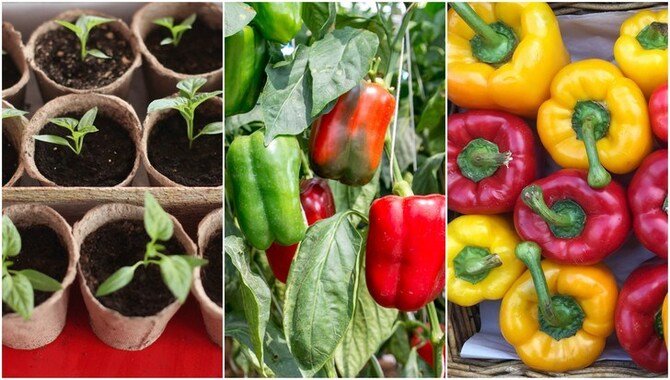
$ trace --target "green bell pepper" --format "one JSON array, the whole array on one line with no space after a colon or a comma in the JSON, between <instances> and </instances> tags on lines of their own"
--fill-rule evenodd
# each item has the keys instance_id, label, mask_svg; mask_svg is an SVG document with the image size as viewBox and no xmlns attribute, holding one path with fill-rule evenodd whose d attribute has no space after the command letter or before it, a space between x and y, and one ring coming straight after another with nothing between
<instances>
[{"instance_id":1,"label":"green bell pepper","mask_svg":"<svg viewBox=\"0 0 670 380\"><path fill-rule=\"evenodd\" d=\"M274 242L286 246L298 243L304 237L307 227L301 206L299 181L301 164L299 143L294 136L278 136L266 147L264 143L264 134L259 130L248 136L238 136L230 145L226 158L226 181L232 193L230 197L242 232L251 245L260 250L265 250Z\"/></svg>"},{"instance_id":2,"label":"green bell pepper","mask_svg":"<svg viewBox=\"0 0 670 380\"><path fill-rule=\"evenodd\" d=\"M254 2L249 4L256 12L253 22L258 28L266 39L284 44L288 42L301 30L303 22L301 15L302 5L300 2Z\"/></svg>"},{"instance_id":3,"label":"green bell pepper","mask_svg":"<svg viewBox=\"0 0 670 380\"><path fill-rule=\"evenodd\" d=\"M241 31L225 38L225 117L248 112L255 106L266 79L265 67L269 58L265 41L261 34L252 27L247 25Z\"/></svg>"}]
</instances>

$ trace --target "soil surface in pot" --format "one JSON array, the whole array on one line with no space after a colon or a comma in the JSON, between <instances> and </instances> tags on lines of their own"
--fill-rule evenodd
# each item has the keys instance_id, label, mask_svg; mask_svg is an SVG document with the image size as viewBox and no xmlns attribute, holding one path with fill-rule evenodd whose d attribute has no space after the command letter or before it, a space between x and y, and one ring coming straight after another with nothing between
<instances>
[{"instance_id":1,"label":"soil surface in pot","mask_svg":"<svg viewBox=\"0 0 670 380\"><path fill-rule=\"evenodd\" d=\"M149 50L162 65L176 72L186 74L200 74L214 71L222 67L222 29L212 29L197 18L191 29L184 33L180 42L176 47L171 44L161 45L160 42L167 37L171 37L171 34L167 28L157 26L145 37L145 44ZM174 24L181 23L181 19Z\"/></svg>"},{"instance_id":2,"label":"soil surface in pot","mask_svg":"<svg viewBox=\"0 0 670 380\"><path fill-rule=\"evenodd\" d=\"M2 88L7 89L11 87L17 83L21 79L21 74L18 68L13 60L9 54L2 54Z\"/></svg>"},{"instance_id":3,"label":"soil surface in pot","mask_svg":"<svg viewBox=\"0 0 670 380\"><path fill-rule=\"evenodd\" d=\"M35 140L35 163L41 174L58 185L63 186L114 186L122 182L131 173L136 157L136 151L135 146L127 130L122 127L115 121L102 115L97 115L94 124L99 130L84 137L83 148L78 156L68 147ZM70 134L68 130L49 122L38 134L49 134L64 137ZM83 114L68 114L61 116L80 119Z\"/></svg>"},{"instance_id":4,"label":"soil surface in pot","mask_svg":"<svg viewBox=\"0 0 670 380\"><path fill-rule=\"evenodd\" d=\"M21 237L22 245L21 250L18 256L12 258L13 265L11 266L11 270L33 269L45 274L60 282L62 282L66 274L69 261L68 251L61 241L59 235L49 227L45 225L35 225L26 227L16 226ZM52 296L53 292L45 292L34 290L34 305L36 307ZM2 315L12 312L10 308L3 302Z\"/></svg>"},{"instance_id":5,"label":"soil surface in pot","mask_svg":"<svg viewBox=\"0 0 670 380\"><path fill-rule=\"evenodd\" d=\"M87 45L88 49L98 49L112 58L108 59L101 59L88 55L82 62L80 41L75 34L63 27L46 32L38 38L35 49L35 60L38 66L53 80L57 83L74 89L86 89L102 87L113 82L124 74L132 64L134 57L130 42L124 39L120 33L112 29L109 24L104 24L94 28L90 33Z\"/></svg>"},{"instance_id":6,"label":"soil surface in pot","mask_svg":"<svg viewBox=\"0 0 670 380\"><path fill-rule=\"evenodd\" d=\"M144 258L146 244L151 240L145 231L143 220L121 220L107 223L87 236L81 246L80 266L88 287L94 295L99 285L121 267L132 265ZM159 265L153 264L146 267L140 265L136 270L132 281L125 287L111 294L97 298L104 306L117 311L126 316L151 316L156 314L176 300L162 280ZM170 254L186 254L186 250L174 236L167 242L161 242L167 248L163 252Z\"/></svg>"},{"instance_id":7,"label":"soil surface in pot","mask_svg":"<svg viewBox=\"0 0 670 380\"><path fill-rule=\"evenodd\" d=\"M202 281L205 292L210 299L218 305L222 307L222 289L223 285L222 278L222 260L223 256L222 237L222 232L220 229L216 234L212 236L207 244L204 254L204 258L210 262L202 268Z\"/></svg>"},{"instance_id":8,"label":"soil surface in pot","mask_svg":"<svg viewBox=\"0 0 670 380\"><path fill-rule=\"evenodd\" d=\"M15 173L18 167L18 155L17 151L12 143L11 139L3 132L2 136L3 142L2 161L2 182L3 186L8 183L11 178Z\"/></svg>"},{"instance_id":9,"label":"soil surface in pot","mask_svg":"<svg viewBox=\"0 0 670 380\"><path fill-rule=\"evenodd\" d=\"M148 140L148 158L155 169L173 181L186 186L206 186L210 187L222 185L223 168L222 163L222 134L214 135L203 135L194 140L191 149L188 141L186 122L177 112L171 112L168 117L160 121L153 127ZM204 114L196 110L194 125L194 136L206 125L216 121L222 121L222 115Z\"/></svg>"}]
</instances>

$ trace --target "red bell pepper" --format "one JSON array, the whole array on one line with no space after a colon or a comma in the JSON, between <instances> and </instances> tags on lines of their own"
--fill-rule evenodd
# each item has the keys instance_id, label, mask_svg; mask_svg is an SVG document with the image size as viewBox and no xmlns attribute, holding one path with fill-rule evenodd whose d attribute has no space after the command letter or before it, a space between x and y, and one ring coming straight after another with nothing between
<instances>
[{"instance_id":1,"label":"red bell pepper","mask_svg":"<svg viewBox=\"0 0 670 380\"><path fill-rule=\"evenodd\" d=\"M633 218L633 228L636 236L646 248L662 258L667 259L668 255L668 217L667 212L668 200L668 151L664 149L657 151L646 157L636 172L628 188L628 198Z\"/></svg>"},{"instance_id":2,"label":"red bell pepper","mask_svg":"<svg viewBox=\"0 0 670 380\"><path fill-rule=\"evenodd\" d=\"M504 112L494 111L469 111L450 116L448 124L448 203L449 208L463 214L494 214L512 211L516 200L523 188L536 178L536 162L533 136L531 130L521 118Z\"/></svg>"},{"instance_id":3,"label":"red bell pepper","mask_svg":"<svg viewBox=\"0 0 670 380\"><path fill-rule=\"evenodd\" d=\"M434 195L401 197L391 195L380 198L373 202L369 212L369 229L366 250L366 265L365 270L368 289L374 300L383 307L396 308L402 311L414 311L423 307L444 291L445 281L446 200L444 195Z\"/></svg>"},{"instance_id":4,"label":"red bell pepper","mask_svg":"<svg viewBox=\"0 0 670 380\"><path fill-rule=\"evenodd\" d=\"M650 371L661 373L667 371L668 361L668 351L664 342L662 325L661 308L668 291L668 276L667 263L657 259L644 264L633 271L624 284L618 299L615 315L615 329L620 344L631 357L636 364Z\"/></svg>"},{"instance_id":5,"label":"red bell pepper","mask_svg":"<svg viewBox=\"0 0 670 380\"><path fill-rule=\"evenodd\" d=\"M309 226L322 219L325 219L334 215L336 210L332 192L326 180L318 178L314 178L301 181L300 186L300 196L301 204ZM266 251L266 257L275 277L284 284L286 282L290 267L298 245L282 246L274 242Z\"/></svg>"},{"instance_id":6,"label":"red bell pepper","mask_svg":"<svg viewBox=\"0 0 670 380\"><path fill-rule=\"evenodd\" d=\"M597 263L620 247L626 239L631 223L624 190L619 184L613 181L602 189L595 189L589 186L586 171L574 169L563 169L526 187L522 192L514 211L514 219L516 230L523 239L533 241L540 245L546 257L558 262L568 264L589 265Z\"/></svg>"},{"instance_id":7,"label":"red bell pepper","mask_svg":"<svg viewBox=\"0 0 670 380\"><path fill-rule=\"evenodd\" d=\"M649 101L649 110L652 129L655 135L661 140L667 144L668 140L668 100L667 83L666 83L655 90L652 94Z\"/></svg>"},{"instance_id":8,"label":"red bell pepper","mask_svg":"<svg viewBox=\"0 0 670 380\"><path fill-rule=\"evenodd\" d=\"M410 339L410 347L418 347L417 352L422 359L428 363L430 367L434 368L434 357L433 346L430 341L430 337L425 335L422 327L417 327L419 328L415 329ZM443 324L440 324L443 333L445 328Z\"/></svg>"},{"instance_id":9,"label":"red bell pepper","mask_svg":"<svg viewBox=\"0 0 670 380\"><path fill-rule=\"evenodd\" d=\"M383 85L376 83L364 81L340 97L331 111L317 119L312 125L310 137L310 150L311 166L315 173L321 177L338 180L344 184L358 186L368 183L372 178L380 163L387 129L393 115L395 107L395 99Z\"/></svg>"}]
</instances>

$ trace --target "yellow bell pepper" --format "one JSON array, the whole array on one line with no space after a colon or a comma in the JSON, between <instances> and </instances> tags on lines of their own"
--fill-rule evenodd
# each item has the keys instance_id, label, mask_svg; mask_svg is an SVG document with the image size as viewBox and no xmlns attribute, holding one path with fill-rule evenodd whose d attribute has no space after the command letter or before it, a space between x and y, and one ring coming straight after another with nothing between
<instances>
[{"instance_id":1,"label":"yellow bell pepper","mask_svg":"<svg viewBox=\"0 0 670 380\"><path fill-rule=\"evenodd\" d=\"M637 168L652 148L652 135L645 98L639 88L631 79L625 78L616 66L603 60L589 59L568 65L557 74L551 85L551 98L542 104L538 112L537 127L540 139L552 158L562 167L584 169L589 169L588 183L595 188L605 187L610 181L610 175L605 169L618 174L627 173Z\"/></svg>"},{"instance_id":2,"label":"yellow bell pepper","mask_svg":"<svg viewBox=\"0 0 670 380\"><path fill-rule=\"evenodd\" d=\"M520 240L511 221L500 216L490 215L462 215L448 224L448 235L447 296L448 300L462 306L469 306L474 305L486 299L494 300L502 298L506 291L525 269L523 263L516 258L514 252L516 246Z\"/></svg>"},{"instance_id":3,"label":"yellow bell pepper","mask_svg":"<svg viewBox=\"0 0 670 380\"><path fill-rule=\"evenodd\" d=\"M540 264L540 247L534 242L524 242L517 246L516 255L530 268L512 286L503 299L500 312L500 328L505 339L512 345L523 362L530 367L537 370L559 372L583 368L593 363L602 354L607 337L614 331L614 315L618 293L615 278L609 269L602 264L592 266L564 265L545 260Z\"/></svg>"},{"instance_id":4,"label":"yellow bell pepper","mask_svg":"<svg viewBox=\"0 0 670 380\"><path fill-rule=\"evenodd\" d=\"M470 16L464 16L479 29L476 35L472 27L457 13L468 12L460 9L468 6L464 3L451 3L452 7L448 13L448 98L460 107L502 110L528 117L535 117L539 107L549 96L549 86L554 75L571 60L563 43L557 20L550 7L545 3L473 3L469 5L475 10ZM511 30L518 43L505 52L510 53L493 63L486 63L477 51L486 48L489 32L485 28L488 23L490 28L492 23L501 23ZM485 47L477 46L473 49L474 40ZM501 35L502 30L496 29L497 34ZM481 23L477 27L477 17Z\"/></svg>"},{"instance_id":5,"label":"yellow bell pepper","mask_svg":"<svg viewBox=\"0 0 670 380\"><path fill-rule=\"evenodd\" d=\"M667 348L668 342L668 297L666 294L666 296L663 303L662 310L662 322L664 334L665 339L664 340Z\"/></svg>"},{"instance_id":6,"label":"yellow bell pepper","mask_svg":"<svg viewBox=\"0 0 670 380\"><path fill-rule=\"evenodd\" d=\"M614 47L614 56L620 68L626 76L636 82L648 99L657 87L667 82L668 59L667 38L668 10L656 11L642 11L627 19L620 28L620 36L616 41Z\"/></svg>"}]
</instances>

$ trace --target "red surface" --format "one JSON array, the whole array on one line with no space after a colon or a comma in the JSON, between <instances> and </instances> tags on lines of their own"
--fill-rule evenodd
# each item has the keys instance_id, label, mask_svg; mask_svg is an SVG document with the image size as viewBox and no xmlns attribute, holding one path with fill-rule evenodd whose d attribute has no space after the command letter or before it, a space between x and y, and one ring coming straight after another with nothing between
<instances>
[{"instance_id":1,"label":"red surface","mask_svg":"<svg viewBox=\"0 0 670 380\"><path fill-rule=\"evenodd\" d=\"M72 286L71 296L66 326L60 336L51 344L35 350L17 350L2 346L2 377L217 377L222 378L222 348L212 342L207 335L198 304L193 296L189 296L187 301L174 316L161 336L154 344L141 351L124 351L114 349L106 345L95 336L88 321L88 315L79 290L79 286L76 281Z\"/></svg>"}]
</instances>

